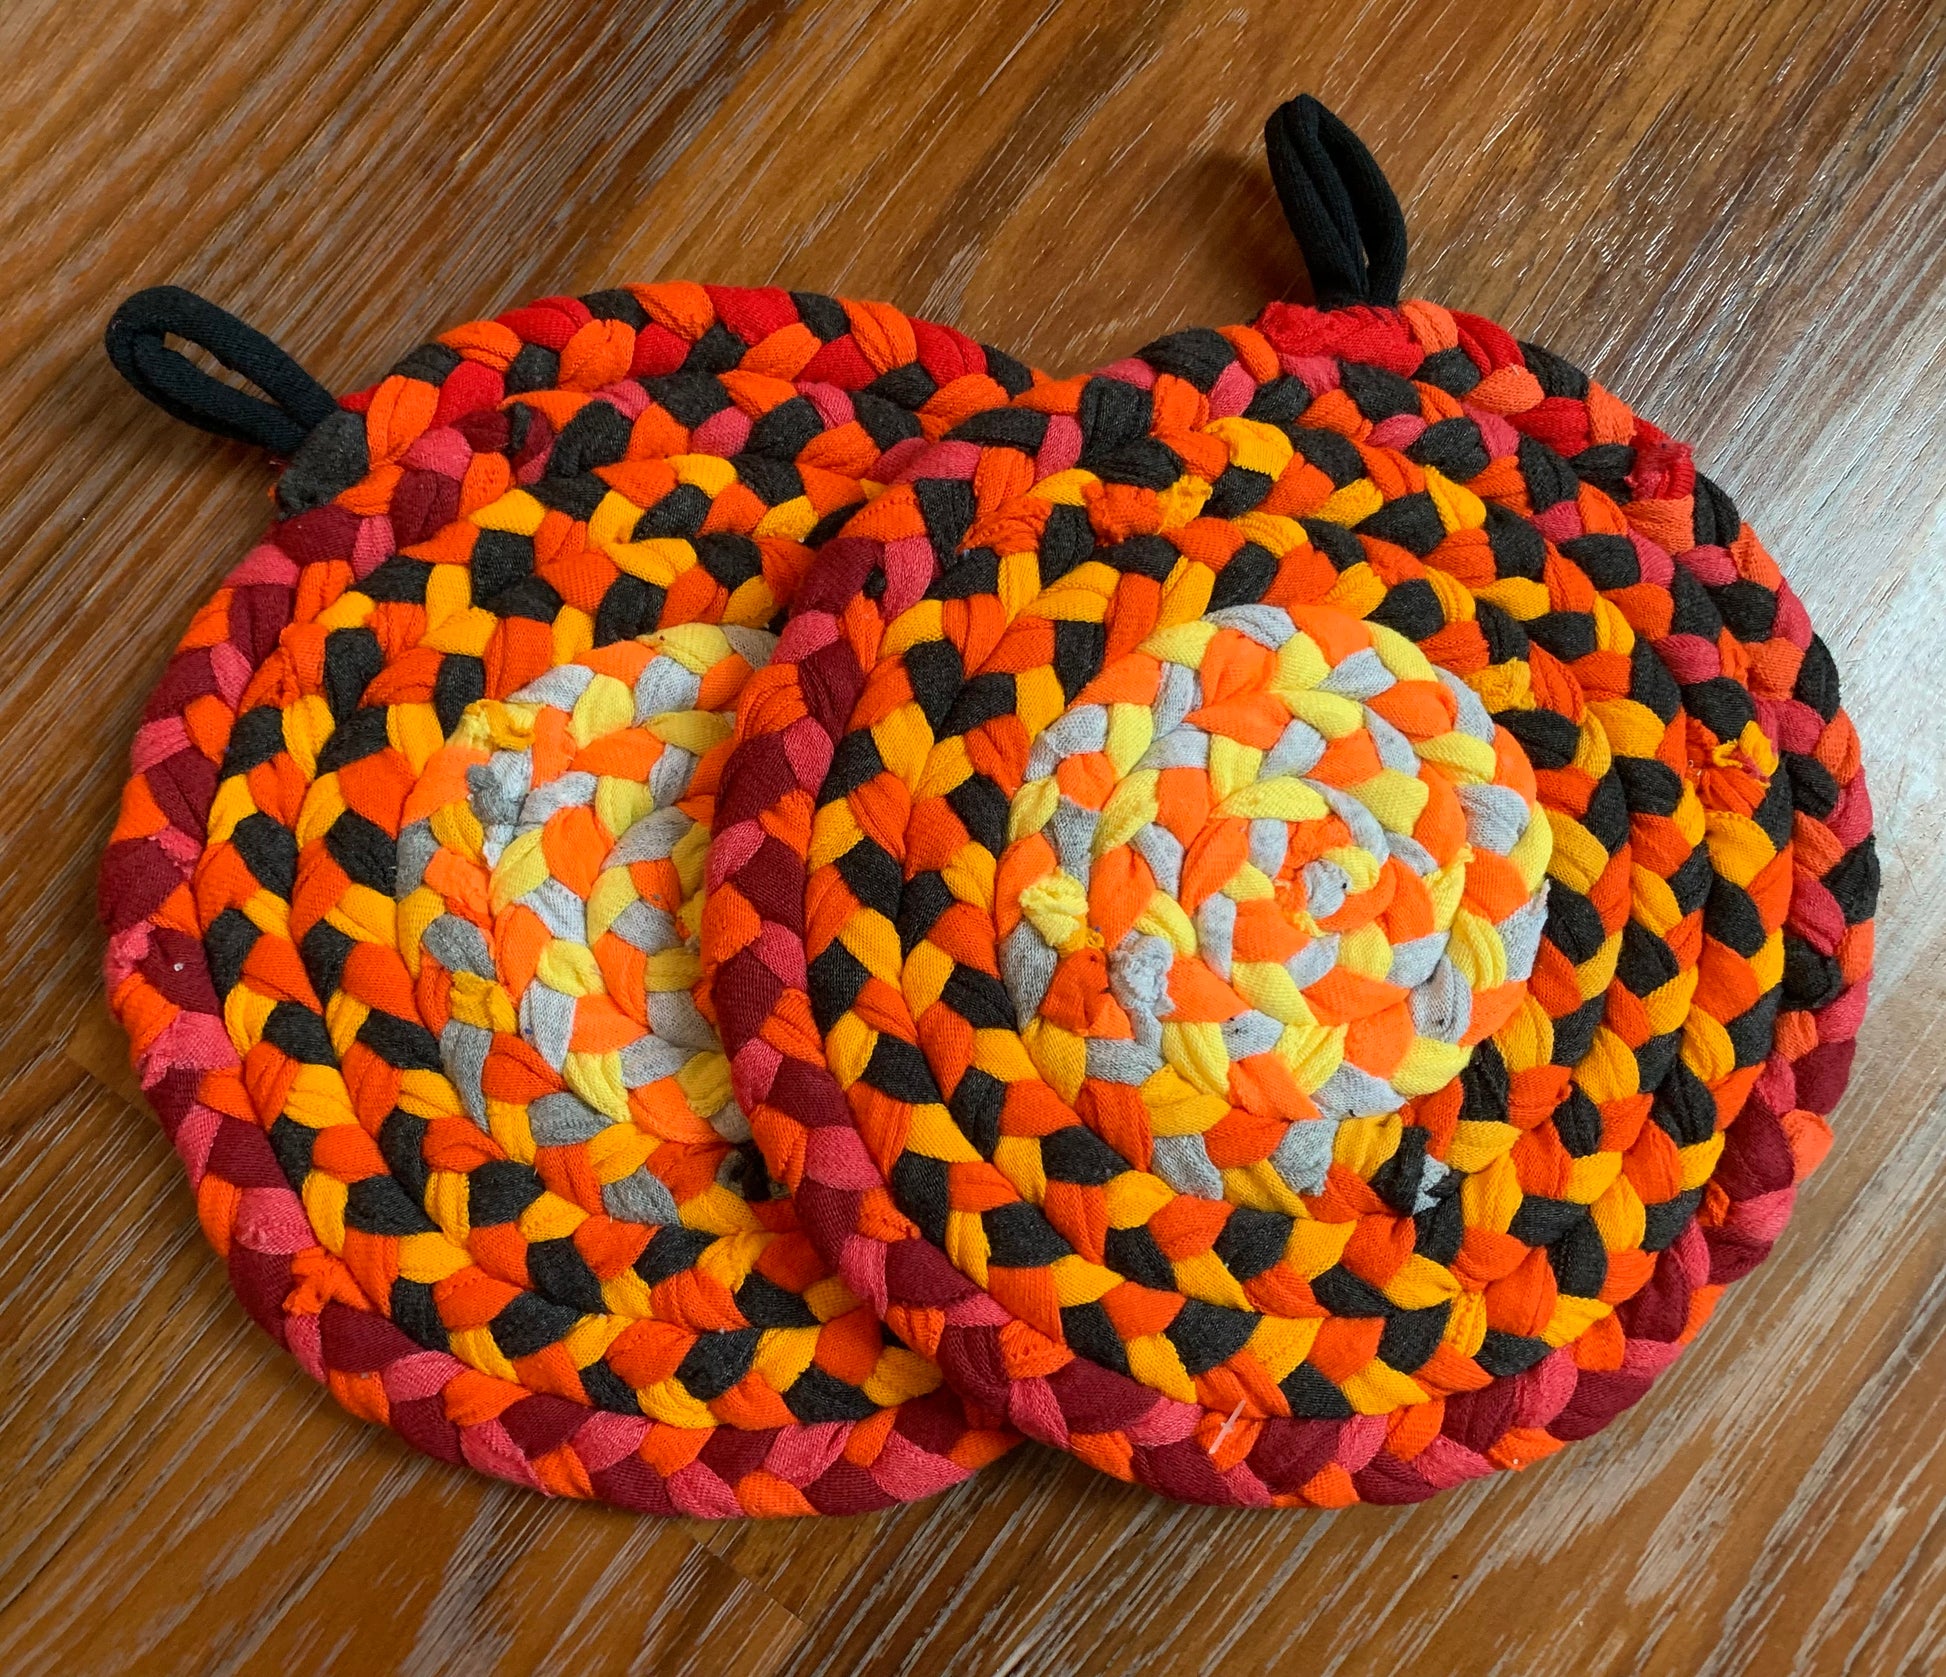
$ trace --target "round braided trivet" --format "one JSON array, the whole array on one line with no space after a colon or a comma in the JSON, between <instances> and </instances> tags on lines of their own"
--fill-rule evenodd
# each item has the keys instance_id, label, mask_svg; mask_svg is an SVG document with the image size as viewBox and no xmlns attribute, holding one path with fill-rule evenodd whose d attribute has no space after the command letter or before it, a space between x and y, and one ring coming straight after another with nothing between
<instances>
[{"instance_id":1,"label":"round braided trivet","mask_svg":"<svg viewBox=\"0 0 1946 1677\"><path fill-rule=\"evenodd\" d=\"M778 291L666 285L555 299L444 333L371 389L334 403L266 341L202 301L169 290L132 299L109 336L118 365L154 400L203 426L294 453L277 486L278 520L195 620L146 710L101 884L109 989L149 1095L190 1172L205 1229L253 1316L344 1404L430 1453L539 1488L655 1512L721 1515L862 1511L941 1490L1005 1448L1009 1435L940 1386L937 1367L893 1339L817 1255L751 1146L696 979L703 847L731 709L819 540L949 425L1028 386L1006 357L888 308ZM273 406L212 380L163 344L164 333L194 338L272 394Z\"/></svg>"},{"instance_id":2,"label":"round braided trivet","mask_svg":"<svg viewBox=\"0 0 1946 1677\"><path fill-rule=\"evenodd\" d=\"M1676 443L1570 365L1482 319L1398 296L1397 207L1362 147L1310 101L1272 119L1273 168L1328 308L1271 305L1253 326L1179 332L1096 374L1040 385L967 420L820 551L772 663L747 682L716 800L703 947L740 1109L807 1230L850 1286L973 1401L1108 1472L1188 1500L1251 1505L1410 1501L1593 1433L1637 1400L1780 1233L1799 1182L1824 1154L1864 1006L1877 884L1869 802L1830 654L1737 508Z\"/></svg>"}]
</instances>

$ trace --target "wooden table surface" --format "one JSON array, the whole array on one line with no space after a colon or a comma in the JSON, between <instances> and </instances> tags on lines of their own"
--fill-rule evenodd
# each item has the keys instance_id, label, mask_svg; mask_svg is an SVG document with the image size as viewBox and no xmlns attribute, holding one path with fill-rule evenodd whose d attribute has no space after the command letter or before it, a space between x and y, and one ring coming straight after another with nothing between
<instances>
[{"instance_id":1,"label":"wooden table surface","mask_svg":"<svg viewBox=\"0 0 1946 1677\"><path fill-rule=\"evenodd\" d=\"M0 782L8 814L0 834L0 1485L0 1672L1116 1674L1913 1674L1946 1670L1946 1116L1946 779L1935 721L1946 694L1946 11L1937 0L1345 0L1337 6L1180 0L336 0L10 0L0 11ZM267 328L336 389L367 383L432 330L548 292L675 276L891 298L1061 372L1096 363L1178 325L1248 319L1266 296L1305 294L1256 140L1272 105L1315 90L1359 128L1398 185L1414 237L1409 291L1490 315L1571 358L1696 450L1754 520L1838 656L1876 792L1885 878L1876 1000L1836 1143L1771 1262L1733 1292L1678 1371L1608 1432L1537 1467L1409 1508L1273 1514L1179 1508L1031 1446L935 1502L854 1520L774 1525L657 1521L543 1499L430 1461L337 1410L234 1303L100 997L92 887L140 701L188 617L266 519L262 460L171 423L120 386L97 348L112 303L141 284L187 283Z\"/></svg>"}]
</instances>

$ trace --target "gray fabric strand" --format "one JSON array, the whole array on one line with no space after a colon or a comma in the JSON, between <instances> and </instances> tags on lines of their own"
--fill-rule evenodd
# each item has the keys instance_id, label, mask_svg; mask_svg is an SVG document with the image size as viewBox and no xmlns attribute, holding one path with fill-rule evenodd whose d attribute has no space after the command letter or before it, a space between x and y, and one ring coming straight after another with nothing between
<instances>
[{"instance_id":1,"label":"gray fabric strand","mask_svg":"<svg viewBox=\"0 0 1946 1677\"><path fill-rule=\"evenodd\" d=\"M1155 1136L1152 1149L1153 1171L1179 1193L1217 1200L1224 1199L1224 1184L1221 1174L1211 1162L1201 1137L1195 1135Z\"/></svg>"}]
</instances>

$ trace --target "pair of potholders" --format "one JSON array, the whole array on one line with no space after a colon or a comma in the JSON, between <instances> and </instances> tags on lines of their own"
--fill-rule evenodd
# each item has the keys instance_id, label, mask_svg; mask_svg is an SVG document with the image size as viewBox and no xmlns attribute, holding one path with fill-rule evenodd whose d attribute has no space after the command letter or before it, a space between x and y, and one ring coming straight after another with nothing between
<instances>
[{"instance_id":1,"label":"pair of potholders","mask_svg":"<svg viewBox=\"0 0 1946 1677\"><path fill-rule=\"evenodd\" d=\"M651 1512L722 1516L857 1512L941 1491L1028 1435L1176 1498L1251 1506L1410 1501L1593 1433L1640 1396L1774 1240L1829 1135L1865 1000L1876 886L1869 803L1831 659L1770 556L1690 453L1569 364L1481 319L1397 296L1406 247L1396 200L1350 131L1307 98L1271 118L1271 171L1312 273L1317 307L1272 303L1252 325L1176 332L1092 375L1056 379L890 306L679 282L552 299L443 333L371 388L335 400L263 337L185 292L141 293L109 328L116 366L170 412L285 456L272 527L198 614L145 710L101 888L110 996L243 1304L340 1402L429 1452L534 1487ZM237 391L164 345L195 340L272 398Z\"/></svg>"}]
</instances>

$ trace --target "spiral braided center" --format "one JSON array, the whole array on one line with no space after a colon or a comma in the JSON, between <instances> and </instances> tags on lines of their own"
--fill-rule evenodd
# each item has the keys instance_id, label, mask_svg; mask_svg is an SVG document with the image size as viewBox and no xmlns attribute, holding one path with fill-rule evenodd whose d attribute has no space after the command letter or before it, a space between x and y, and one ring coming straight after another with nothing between
<instances>
[{"instance_id":1,"label":"spiral braided center","mask_svg":"<svg viewBox=\"0 0 1946 1677\"><path fill-rule=\"evenodd\" d=\"M402 928L450 983L439 1038L444 1067L478 1123L491 1128L490 1107L526 1084L513 1037L557 1076L560 1085L523 1101L535 1147L579 1154L572 1180L598 1187L599 1209L626 1221L736 1227L734 1209L706 1203L719 1194L764 1198L775 1192L756 1157L715 1030L694 1003L704 864L717 761L730 730L729 711L751 670L767 661L772 638L756 630L695 624L607 648L551 670L507 698L472 705L423 775L400 840Z\"/></svg>"},{"instance_id":2,"label":"spiral braided center","mask_svg":"<svg viewBox=\"0 0 1946 1677\"><path fill-rule=\"evenodd\" d=\"M1296 1193L1321 1193L1339 1122L1389 1113L1449 1082L1519 1003L1542 933L1551 838L1525 757L1466 686L1393 631L1323 607L1295 612L1259 604L1161 630L1104 669L1034 744L1011 813L997 896L1002 970L1036 1068L1069 1103L1091 1079L1138 1092L1153 1140L1153 1169L1178 1192L1248 1203L1282 1196L1255 1175L1266 1168Z\"/></svg>"}]
</instances>

